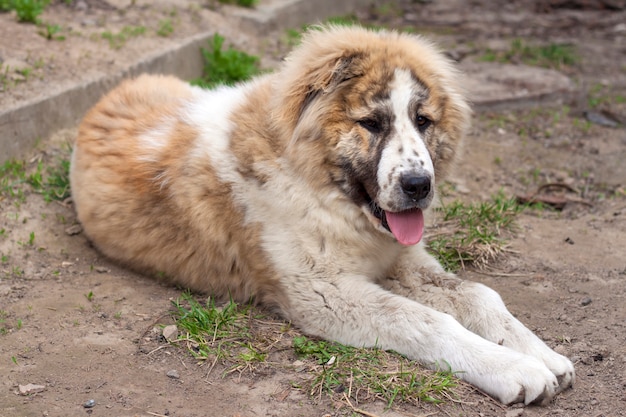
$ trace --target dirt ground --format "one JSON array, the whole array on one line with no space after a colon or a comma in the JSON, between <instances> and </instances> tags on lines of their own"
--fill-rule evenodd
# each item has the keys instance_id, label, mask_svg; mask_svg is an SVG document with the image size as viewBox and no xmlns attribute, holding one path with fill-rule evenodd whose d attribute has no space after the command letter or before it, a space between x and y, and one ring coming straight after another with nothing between
<instances>
[{"instance_id":1,"label":"dirt ground","mask_svg":"<svg viewBox=\"0 0 626 417\"><path fill-rule=\"evenodd\" d=\"M441 405L395 406L389 411L381 401L358 404L372 416L558 416L602 417L626 416L626 129L593 123L591 115L603 111L615 120L626 120L626 3L615 0L423 1L398 0L355 13L367 22L414 29L430 34L461 61L478 60L487 49L504 50L515 37L531 44L564 43L575 45L580 61L559 69L574 80L580 93L574 101L522 110L478 113L446 200L482 201L501 190L507 195L525 196L541 190L540 198L565 205L559 210L525 210L518 218L518 232L510 239L509 251L482 271L470 268L460 273L463 277L483 282L500 292L511 311L556 350L575 361L577 384L544 407L504 407L475 390ZM311 417L357 415L343 402L312 398L296 387L309 376L292 364L297 358L287 349L274 354L266 367L222 377L218 369L207 376L207 364L198 364L186 351L164 343L154 326L169 322L170 301L181 295L181 289L164 286L110 263L91 248L82 233L74 233L75 217L70 203L46 203L41 196L30 192L19 206L12 197L0 197L0 256L0 416L222 416L226 417L289 416ZM155 24L164 13L177 20L172 38L192 33L206 23L193 17L199 9L187 5L174 12L167 2L155 2L153 6L129 7L121 1L87 0L53 4L43 18L81 34L68 32L66 41L46 41L33 25L18 25L11 14L0 14L0 57L22 61L33 69L31 78L12 75L12 86L0 94L0 105L35 96L40 85L57 83L77 72L104 72L113 70L138 48L149 48L171 39L157 36ZM32 168L39 160L49 164L67 155L63 144L74 139L75 129L60 132L25 157ZM150 30L116 50L88 34L152 21ZM19 385L42 385L41 391L20 396ZM258 45L277 44L278 33ZM83 407L88 400L96 401L93 408ZM175 369L179 378L166 376Z\"/></svg>"}]
</instances>

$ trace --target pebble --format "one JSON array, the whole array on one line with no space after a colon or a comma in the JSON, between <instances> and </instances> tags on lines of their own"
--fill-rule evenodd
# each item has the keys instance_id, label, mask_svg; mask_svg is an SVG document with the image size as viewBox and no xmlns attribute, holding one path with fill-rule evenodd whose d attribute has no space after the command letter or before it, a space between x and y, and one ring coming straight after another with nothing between
<instances>
[{"instance_id":1,"label":"pebble","mask_svg":"<svg viewBox=\"0 0 626 417\"><path fill-rule=\"evenodd\" d=\"M91 399L87 401L83 404L84 409L85 408L92 408L96 405L96 401L92 399Z\"/></svg>"},{"instance_id":2,"label":"pebble","mask_svg":"<svg viewBox=\"0 0 626 417\"><path fill-rule=\"evenodd\" d=\"M588 297L584 297L581 301L581 305L584 306L586 306L592 303L592 298Z\"/></svg>"},{"instance_id":3,"label":"pebble","mask_svg":"<svg viewBox=\"0 0 626 417\"><path fill-rule=\"evenodd\" d=\"M520 408L516 409L511 409L506 411L505 416L506 417L519 417L523 415L524 411L524 409L523 408Z\"/></svg>"},{"instance_id":4,"label":"pebble","mask_svg":"<svg viewBox=\"0 0 626 417\"><path fill-rule=\"evenodd\" d=\"M162 333L163 337L169 342L171 342L175 341L178 337L178 330L176 325L168 325L163 328Z\"/></svg>"},{"instance_id":5,"label":"pebble","mask_svg":"<svg viewBox=\"0 0 626 417\"><path fill-rule=\"evenodd\" d=\"M65 229L65 232L66 234L71 236L79 234L82 232L82 228L81 225L77 224L75 224Z\"/></svg>"},{"instance_id":6,"label":"pebble","mask_svg":"<svg viewBox=\"0 0 626 417\"><path fill-rule=\"evenodd\" d=\"M174 379L179 379L180 377L180 375L178 371L176 370L170 370L166 373L167 377Z\"/></svg>"},{"instance_id":7,"label":"pebble","mask_svg":"<svg viewBox=\"0 0 626 417\"><path fill-rule=\"evenodd\" d=\"M28 384L26 385L20 385L18 386L19 392L20 395L24 395L24 396L33 394L41 392L45 390L45 386L43 385L32 384Z\"/></svg>"}]
</instances>

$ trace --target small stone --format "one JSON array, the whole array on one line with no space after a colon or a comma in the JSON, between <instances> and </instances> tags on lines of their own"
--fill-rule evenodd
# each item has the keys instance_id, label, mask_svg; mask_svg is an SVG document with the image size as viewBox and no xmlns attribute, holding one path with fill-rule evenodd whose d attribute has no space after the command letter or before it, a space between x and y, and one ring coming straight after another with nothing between
<instances>
[{"instance_id":1,"label":"small stone","mask_svg":"<svg viewBox=\"0 0 626 417\"><path fill-rule=\"evenodd\" d=\"M162 333L163 337L169 342L171 342L175 341L178 337L178 330L176 325L169 325L165 327L164 326Z\"/></svg>"},{"instance_id":2,"label":"small stone","mask_svg":"<svg viewBox=\"0 0 626 417\"><path fill-rule=\"evenodd\" d=\"M65 229L65 232L66 234L71 236L79 234L83 231L82 226L79 224L75 224Z\"/></svg>"},{"instance_id":3,"label":"small stone","mask_svg":"<svg viewBox=\"0 0 626 417\"><path fill-rule=\"evenodd\" d=\"M567 354L567 350L563 345L559 345L554 348L554 350L555 352L561 355L565 356Z\"/></svg>"},{"instance_id":4,"label":"small stone","mask_svg":"<svg viewBox=\"0 0 626 417\"><path fill-rule=\"evenodd\" d=\"M586 306L592 303L592 298L588 297L584 297L581 301L581 305L584 306Z\"/></svg>"},{"instance_id":5,"label":"small stone","mask_svg":"<svg viewBox=\"0 0 626 417\"><path fill-rule=\"evenodd\" d=\"M518 417L522 416L524 410L522 409L517 408L515 409L506 410L505 417Z\"/></svg>"},{"instance_id":6,"label":"small stone","mask_svg":"<svg viewBox=\"0 0 626 417\"><path fill-rule=\"evenodd\" d=\"M110 269L102 266L97 266L96 268L95 266L95 271L99 273L106 273L110 272Z\"/></svg>"},{"instance_id":7,"label":"small stone","mask_svg":"<svg viewBox=\"0 0 626 417\"><path fill-rule=\"evenodd\" d=\"M25 385L19 385L19 394L24 396L33 394L41 392L45 390L45 386L41 385L32 384L29 384Z\"/></svg>"},{"instance_id":8,"label":"small stone","mask_svg":"<svg viewBox=\"0 0 626 417\"><path fill-rule=\"evenodd\" d=\"M170 370L166 373L167 377L174 379L179 379L180 377L180 375L178 371L176 370Z\"/></svg>"},{"instance_id":9,"label":"small stone","mask_svg":"<svg viewBox=\"0 0 626 417\"><path fill-rule=\"evenodd\" d=\"M85 408L92 408L96 405L96 401L92 399L91 399L87 401L83 404L84 409Z\"/></svg>"}]
</instances>

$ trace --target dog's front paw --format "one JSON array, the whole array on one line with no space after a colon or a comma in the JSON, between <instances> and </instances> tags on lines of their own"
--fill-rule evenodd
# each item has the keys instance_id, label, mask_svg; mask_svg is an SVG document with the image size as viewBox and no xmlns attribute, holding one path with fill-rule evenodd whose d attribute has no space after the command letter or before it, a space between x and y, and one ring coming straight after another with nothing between
<instances>
[{"instance_id":1,"label":"dog's front paw","mask_svg":"<svg viewBox=\"0 0 626 417\"><path fill-rule=\"evenodd\" d=\"M500 361L496 357L492 357L490 373L481 375L481 381L473 382L479 387L505 404L521 403L530 404L546 404L554 397L559 390L559 382L554 373L539 360L531 356L521 354L513 355L506 360Z\"/></svg>"},{"instance_id":2,"label":"dog's front paw","mask_svg":"<svg viewBox=\"0 0 626 417\"><path fill-rule=\"evenodd\" d=\"M542 360L548 369L556 376L558 384L557 393L561 392L573 386L575 379L575 371L574 366L569 359L553 351L546 346L546 350L543 351L535 356Z\"/></svg>"}]
</instances>

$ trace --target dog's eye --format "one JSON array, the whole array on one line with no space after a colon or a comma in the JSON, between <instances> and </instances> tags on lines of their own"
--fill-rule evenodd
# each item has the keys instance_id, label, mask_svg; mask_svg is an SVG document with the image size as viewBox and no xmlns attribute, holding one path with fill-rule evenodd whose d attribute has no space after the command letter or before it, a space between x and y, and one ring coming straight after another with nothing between
<instances>
[{"instance_id":1,"label":"dog's eye","mask_svg":"<svg viewBox=\"0 0 626 417\"><path fill-rule=\"evenodd\" d=\"M432 121L424 116L420 115L419 114L416 118L416 122L415 122L419 130L423 132L424 131L431 125Z\"/></svg>"},{"instance_id":2,"label":"dog's eye","mask_svg":"<svg viewBox=\"0 0 626 417\"><path fill-rule=\"evenodd\" d=\"M380 132L382 129L381 125L377 120L373 119L363 119L356 122L370 132L375 134Z\"/></svg>"}]
</instances>

